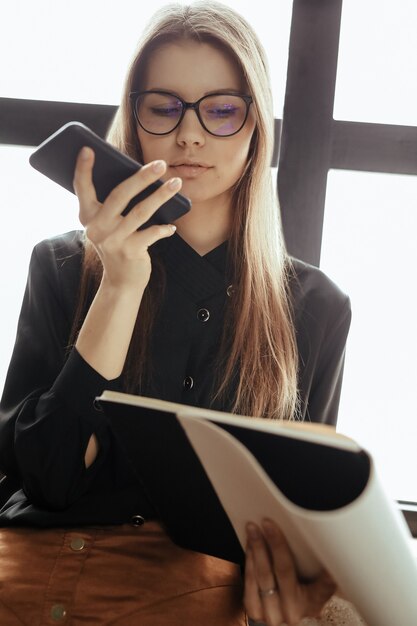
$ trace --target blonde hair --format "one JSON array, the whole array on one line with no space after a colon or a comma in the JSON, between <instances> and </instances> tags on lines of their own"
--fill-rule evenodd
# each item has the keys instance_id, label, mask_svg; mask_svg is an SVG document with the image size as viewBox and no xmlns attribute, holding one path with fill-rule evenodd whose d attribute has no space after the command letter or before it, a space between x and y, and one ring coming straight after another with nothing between
<instances>
[{"instance_id":1,"label":"blonde hair","mask_svg":"<svg viewBox=\"0 0 417 626\"><path fill-rule=\"evenodd\" d=\"M147 60L154 50L170 42L187 39L210 43L226 51L234 57L244 76L256 114L256 123L246 167L233 192L234 218L229 240L229 261L234 279L234 292L228 304L219 370L218 387L214 397L223 397L237 373L237 384L232 411L243 414L273 418L294 419L297 415L297 374L298 360L288 284L291 267L283 241L278 203L273 187L270 170L274 139L272 99L266 57L258 38L249 24L235 11L217 2L203 1L188 5L170 4L157 11L144 33L127 75L122 101L108 134L108 140L125 153L138 160L143 161L134 118L130 109L129 92L141 87ZM148 334L151 317L150 312L157 302L151 280L132 341L134 346L128 354L126 369L133 373L137 384L142 380L145 355L140 338ZM99 261L86 246L86 274L91 276Z\"/></svg>"}]
</instances>

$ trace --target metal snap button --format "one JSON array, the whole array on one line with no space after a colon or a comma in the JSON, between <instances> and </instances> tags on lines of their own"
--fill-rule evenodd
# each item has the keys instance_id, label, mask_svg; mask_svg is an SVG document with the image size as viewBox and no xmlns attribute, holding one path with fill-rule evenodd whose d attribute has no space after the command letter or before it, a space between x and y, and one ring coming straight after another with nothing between
<instances>
[{"instance_id":1,"label":"metal snap button","mask_svg":"<svg viewBox=\"0 0 417 626\"><path fill-rule=\"evenodd\" d=\"M62 621L66 616L67 615L66 610L64 606L60 604L56 604L51 607L51 609L50 613L52 620L57 621Z\"/></svg>"},{"instance_id":2,"label":"metal snap button","mask_svg":"<svg viewBox=\"0 0 417 626\"><path fill-rule=\"evenodd\" d=\"M79 551L83 550L86 544L84 539L80 537L76 537L71 540L70 546L73 551Z\"/></svg>"},{"instance_id":3,"label":"metal snap button","mask_svg":"<svg viewBox=\"0 0 417 626\"><path fill-rule=\"evenodd\" d=\"M207 309L203 308L202 308L198 310L197 315L197 319L202 322L207 322L210 317L210 313Z\"/></svg>"},{"instance_id":4,"label":"metal snap button","mask_svg":"<svg viewBox=\"0 0 417 626\"><path fill-rule=\"evenodd\" d=\"M133 515L131 519L131 524L136 527L142 526L145 522L145 518L142 516L138 514L137 515Z\"/></svg>"},{"instance_id":5,"label":"metal snap button","mask_svg":"<svg viewBox=\"0 0 417 626\"><path fill-rule=\"evenodd\" d=\"M226 292L228 297L230 297L232 296L234 292L234 288L233 284L230 284L227 288Z\"/></svg>"},{"instance_id":6,"label":"metal snap button","mask_svg":"<svg viewBox=\"0 0 417 626\"><path fill-rule=\"evenodd\" d=\"M184 389L188 390L192 388L194 384L193 378L190 376L188 376L184 379L183 384Z\"/></svg>"}]
</instances>

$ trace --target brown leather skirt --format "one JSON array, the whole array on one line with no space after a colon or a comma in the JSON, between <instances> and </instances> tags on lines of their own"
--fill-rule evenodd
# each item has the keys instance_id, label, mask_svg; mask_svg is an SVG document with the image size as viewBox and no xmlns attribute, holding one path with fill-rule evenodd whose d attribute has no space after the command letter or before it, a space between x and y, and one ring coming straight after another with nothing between
<instances>
[{"instance_id":1,"label":"brown leather skirt","mask_svg":"<svg viewBox=\"0 0 417 626\"><path fill-rule=\"evenodd\" d=\"M222 560L179 548L169 538L157 522L149 522L138 528L129 525L65 530L61 529L0 528L0 626L92 625L149 626L245 626L247 622L242 603L242 585L238 566Z\"/></svg>"}]
</instances>

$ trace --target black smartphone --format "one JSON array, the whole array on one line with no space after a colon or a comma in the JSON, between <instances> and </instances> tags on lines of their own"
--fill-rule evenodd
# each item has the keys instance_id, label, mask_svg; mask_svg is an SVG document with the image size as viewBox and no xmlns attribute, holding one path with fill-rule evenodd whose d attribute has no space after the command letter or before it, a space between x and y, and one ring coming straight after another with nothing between
<instances>
[{"instance_id":1,"label":"black smartphone","mask_svg":"<svg viewBox=\"0 0 417 626\"><path fill-rule=\"evenodd\" d=\"M41 143L37 149L32 153L29 159L30 164L36 169L74 194L73 182L76 160L80 150L84 146L91 147L95 153L95 159L93 171L93 179L98 201L103 202L114 187L139 170L143 166L131 158L125 155L96 134L84 124L75 121L66 124ZM151 218L141 229L151 224L164 224L171 223L189 211L191 207L191 203L189 199L177 193L159 208ZM162 181L157 180L132 199L121 214L126 215L136 204L147 197L162 185Z\"/></svg>"}]
</instances>

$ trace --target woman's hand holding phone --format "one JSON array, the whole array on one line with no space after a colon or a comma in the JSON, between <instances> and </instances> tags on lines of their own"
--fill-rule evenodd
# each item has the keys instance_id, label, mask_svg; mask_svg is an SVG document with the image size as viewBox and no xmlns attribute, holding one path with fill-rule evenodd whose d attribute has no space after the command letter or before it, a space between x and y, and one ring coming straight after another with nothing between
<instances>
[{"instance_id":1,"label":"woman's hand holding phone","mask_svg":"<svg viewBox=\"0 0 417 626\"><path fill-rule=\"evenodd\" d=\"M103 280L115 289L130 289L142 293L150 278L151 264L148 248L158 240L172 235L175 231L175 225L153 225L141 230L137 230L148 221L161 205L175 195L181 188L181 179L175 178L166 182L148 197L140 202L126 215L122 216L123 211L131 199L161 177L166 170L166 164L162 161L155 161L144 166L137 172L115 187L102 204L98 201L93 182L94 151L86 146L78 155L74 177L74 188L80 204L79 216L88 238L94 246L103 264Z\"/></svg>"},{"instance_id":2,"label":"woman's hand holding phone","mask_svg":"<svg viewBox=\"0 0 417 626\"><path fill-rule=\"evenodd\" d=\"M151 274L151 260L147 249L157 241L173 234L176 228L171 225L153 225L138 231L165 201L171 198L181 188L181 179L173 179L166 182L145 199L140 202L124 217L122 213L129 201L163 174L166 168L165 162L160 161L149 163L113 189L103 203L98 202L92 176L94 157L94 151L88 148L81 151L77 159L73 184L80 203L80 220L86 230L86 235L96 249L103 266L103 276L97 293L85 319L77 339L76 348L85 361L108 381L117 378L123 369L143 294ZM93 434L86 452L86 466L93 462L98 452Z\"/></svg>"}]
</instances>

